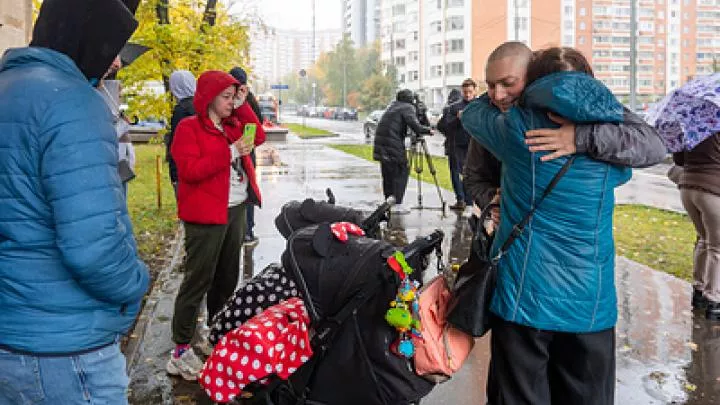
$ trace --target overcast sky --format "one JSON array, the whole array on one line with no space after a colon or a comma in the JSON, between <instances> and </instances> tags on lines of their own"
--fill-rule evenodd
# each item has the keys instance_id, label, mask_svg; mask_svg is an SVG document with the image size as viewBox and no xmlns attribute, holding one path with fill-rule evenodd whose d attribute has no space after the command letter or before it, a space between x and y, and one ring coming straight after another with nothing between
<instances>
[{"instance_id":1,"label":"overcast sky","mask_svg":"<svg viewBox=\"0 0 720 405\"><path fill-rule=\"evenodd\" d=\"M273 27L288 29L307 30L312 30L312 0L256 0L259 5L259 11L267 24ZM339 29L341 26L341 14L342 0L315 0L316 4L316 30L333 29Z\"/></svg>"}]
</instances>

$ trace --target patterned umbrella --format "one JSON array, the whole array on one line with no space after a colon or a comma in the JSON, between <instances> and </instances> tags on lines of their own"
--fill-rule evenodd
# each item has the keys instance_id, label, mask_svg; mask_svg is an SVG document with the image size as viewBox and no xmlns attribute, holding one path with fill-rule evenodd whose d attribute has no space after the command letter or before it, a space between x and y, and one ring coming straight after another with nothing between
<instances>
[{"instance_id":1,"label":"patterned umbrella","mask_svg":"<svg viewBox=\"0 0 720 405\"><path fill-rule=\"evenodd\" d=\"M666 144L668 151L674 153L692 149L709 137L720 131L720 72L710 75L697 78L672 92L655 105L648 113L647 121L657 129Z\"/></svg>"}]
</instances>

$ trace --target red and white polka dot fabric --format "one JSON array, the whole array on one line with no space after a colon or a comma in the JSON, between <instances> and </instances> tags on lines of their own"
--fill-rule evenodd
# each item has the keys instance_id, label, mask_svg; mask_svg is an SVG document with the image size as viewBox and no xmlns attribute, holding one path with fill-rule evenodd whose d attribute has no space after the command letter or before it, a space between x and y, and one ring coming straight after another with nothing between
<instances>
[{"instance_id":1,"label":"red and white polka dot fabric","mask_svg":"<svg viewBox=\"0 0 720 405\"><path fill-rule=\"evenodd\" d=\"M331 231L335 237L337 239L342 242L347 242L349 239L349 235L364 236L365 234L362 228L355 224L348 222L339 222L331 224Z\"/></svg>"},{"instance_id":2,"label":"red and white polka dot fabric","mask_svg":"<svg viewBox=\"0 0 720 405\"><path fill-rule=\"evenodd\" d=\"M313 355L309 342L308 326L310 321L302 299L295 297L271 307L248 321L239 328L233 330L223 337L205 364L199 378L200 383L210 398L219 403L231 402L249 383L257 381L262 382L267 377L274 374L285 380Z\"/></svg>"}]
</instances>

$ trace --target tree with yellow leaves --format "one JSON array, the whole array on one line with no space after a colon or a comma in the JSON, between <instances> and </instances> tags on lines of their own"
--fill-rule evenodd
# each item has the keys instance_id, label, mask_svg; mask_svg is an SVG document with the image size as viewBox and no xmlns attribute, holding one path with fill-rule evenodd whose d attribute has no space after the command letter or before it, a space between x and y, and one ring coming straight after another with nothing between
<instances>
[{"instance_id":1,"label":"tree with yellow leaves","mask_svg":"<svg viewBox=\"0 0 720 405\"><path fill-rule=\"evenodd\" d=\"M168 79L173 70L186 69L197 75L207 70L221 70L226 71L235 66L241 66L247 69L249 58L249 42L246 23L228 14L228 10L222 3L215 0L144 0L137 11L136 16L139 22L139 27L130 41L151 48L148 52L129 66L121 70L118 76L123 83L124 93L129 105L129 116L168 118L174 101L168 91ZM148 83L163 83L166 91L163 95L148 90Z\"/></svg>"}]
</instances>

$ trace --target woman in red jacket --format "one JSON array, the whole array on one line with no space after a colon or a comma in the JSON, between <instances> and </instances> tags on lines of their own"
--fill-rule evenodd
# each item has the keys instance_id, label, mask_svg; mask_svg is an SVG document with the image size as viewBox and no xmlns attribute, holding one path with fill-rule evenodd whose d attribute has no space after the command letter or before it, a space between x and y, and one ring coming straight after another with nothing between
<instances>
[{"instance_id":1,"label":"woman in red jacket","mask_svg":"<svg viewBox=\"0 0 720 405\"><path fill-rule=\"evenodd\" d=\"M203 296L207 294L208 322L232 294L238 282L240 261L240 251L246 227L246 207L250 204L260 205L260 195L250 154L253 147L242 139L245 124L256 124L255 145L264 142L265 133L249 105L244 102L245 94L231 75L218 71L208 71L199 76L194 102L196 115L183 119L177 127L171 150L178 169L178 212L185 228L186 272L176 299L172 327L173 340L176 344L166 368L170 374L179 375L188 380L195 380L202 367L202 363L189 346L196 328L196 321Z\"/></svg>"}]
</instances>

